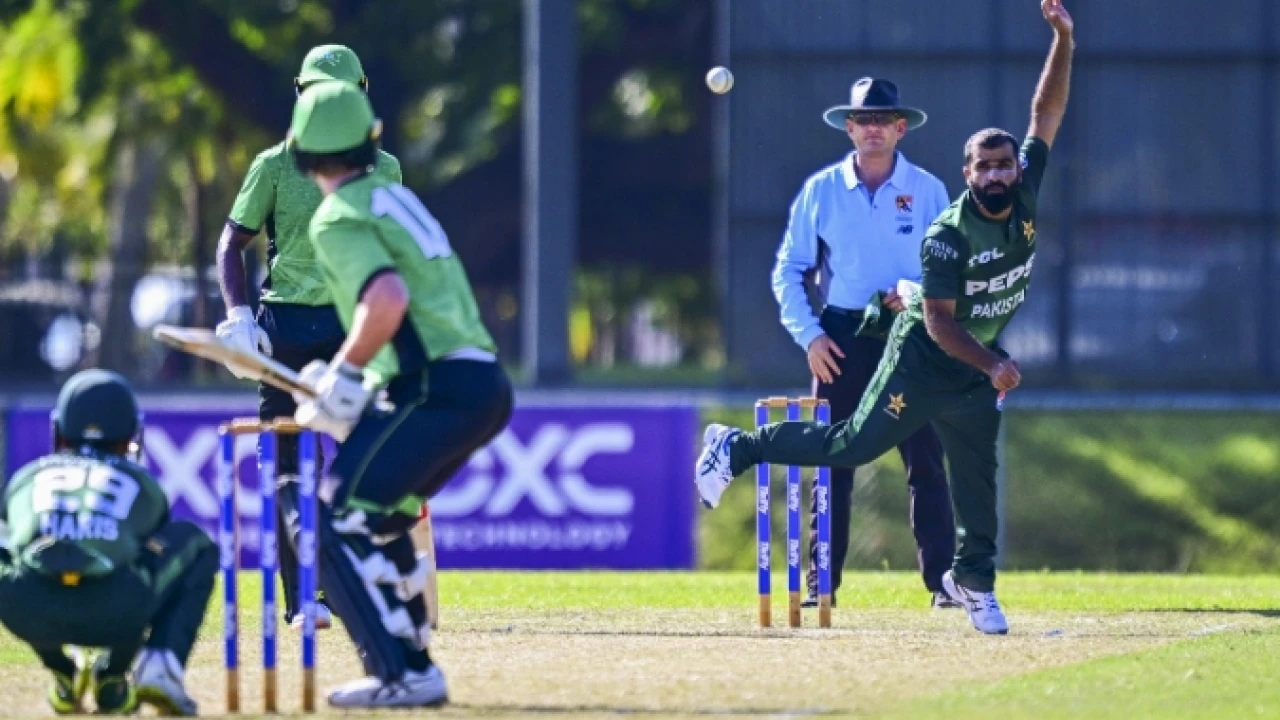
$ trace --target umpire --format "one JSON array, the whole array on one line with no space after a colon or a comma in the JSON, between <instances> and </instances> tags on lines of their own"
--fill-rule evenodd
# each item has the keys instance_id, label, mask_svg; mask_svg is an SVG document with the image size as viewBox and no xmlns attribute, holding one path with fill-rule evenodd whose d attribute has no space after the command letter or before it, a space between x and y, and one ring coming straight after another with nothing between
<instances>
[{"instance_id":1,"label":"umpire","mask_svg":"<svg viewBox=\"0 0 1280 720\"><path fill-rule=\"evenodd\" d=\"M807 353L816 396L830 401L833 422L851 418L886 348L885 330L905 304L895 288L900 280L919 282L921 275L920 249L927 226L949 203L945 187L939 179L908 161L895 147L908 131L924 125L926 113L900 104L897 86L886 79L861 78L852 87L850 104L827 109L824 122L848 135L856 151L809 177L792 205L790 218L772 275L772 288L780 307L782 324ZM940 441L928 424L898 447L904 463L911 497L910 517L917 544L920 569L934 607L956 607L942 590L941 577L950 567L955 549L955 527ZM839 588L849 543L854 469L832 469L832 537L833 591ZM817 533L811 533L807 607L817 603ZM806 276L815 271L825 306L820 317L815 317L806 292ZM816 507L810 521L816 524Z\"/></svg>"}]
</instances>

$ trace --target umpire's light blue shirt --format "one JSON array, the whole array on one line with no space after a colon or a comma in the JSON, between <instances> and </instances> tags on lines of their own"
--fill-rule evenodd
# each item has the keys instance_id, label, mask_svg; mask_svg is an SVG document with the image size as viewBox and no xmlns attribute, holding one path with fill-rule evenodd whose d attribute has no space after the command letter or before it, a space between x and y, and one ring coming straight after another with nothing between
<instances>
[{"instance_id":1,"label":"umpire's light blue shirt","mask_svg":"<svg viewBox=\"0 0 1280 720\"><path fill-rule=\"evenodd\" d=\"M907 161L899 152L890 178L873 194L858 178L854 166L854 152L845 159L814 174L806 182L792 205L788 227L779 249L772 277L773 292L780 305L782 323L799 345L804 349L823 332L811 307L804 286L805 273L816 268L822 270L820 283L827 305L853 310L863 310L874 292L894 287L900 278L920 282L921 274L920 246L928 226L949 204L945 186L936 177Z\"/></svg>"}]
</instances>

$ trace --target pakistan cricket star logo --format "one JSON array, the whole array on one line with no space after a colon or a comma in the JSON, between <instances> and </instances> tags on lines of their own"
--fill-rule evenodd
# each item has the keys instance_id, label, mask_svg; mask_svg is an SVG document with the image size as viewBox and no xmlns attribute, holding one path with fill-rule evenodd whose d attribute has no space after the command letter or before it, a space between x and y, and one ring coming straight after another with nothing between
<instances>
[{"instance_id":1,"label":"pakistan cricket star logo","mask_svg":"<svg viewBox=\"0 0 1280 720\"><path fill-rule=\"evenodd\" d=\"M1034 221L1024 221L1022 224L1023 233L1029 245L1033 244L1036 231L1034 225Z\"/></svg>"},{"instance_id":2,"label":"pakistan cricket star logo","mask_svg":"<svg viewBox=\"0 0 1280 720\"><path fill-rule=\"evenodd\" d=\"M895 395L890 394L890 400L889 405L885 407L885 412L895 419L900 419L900 412L907 407L904 398L904 393Z\"/></svg>"}]
</instances>

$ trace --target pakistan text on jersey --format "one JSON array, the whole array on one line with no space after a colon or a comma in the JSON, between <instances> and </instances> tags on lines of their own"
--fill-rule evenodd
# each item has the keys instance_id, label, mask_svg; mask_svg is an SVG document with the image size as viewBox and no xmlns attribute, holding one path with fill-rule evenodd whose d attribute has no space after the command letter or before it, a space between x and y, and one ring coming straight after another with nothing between
<instances>
[{"instance_id":1,"label":"pakistan text on jersey","mask_svg":"<svg viewBox=\"0 0 1280 720\"><path fill-rule=\"evenodd\" d=\"M970 313L970 318L992 318L1004 316L1010 314L1025 301L1026 293L1026 288L1022 288L1016 295L993 302L974 305Z\"/></svg>"},{"instance_id":2,"label":"pakistan text on jersey","mask_svg":"<svg viewBox=\"0 0 1280 720\"><path fill-rule=\"evenodd\" d=\"M117 539L119 534L117 519L94 513L75 514L60 512L50 512L40 515L41 535L51 537L57 540L96 540L113 541Z\"/></svg>"},{"instance_id":3,"label":"pakistan text on jersey","mask_svg":"<svg viewBox=\"0 0 1280 720\"><path fill-rule=\"evenodd\" d=\"M967 280L965 284L965 296L971 296L986 293L999 292L1010 289L1021 279L1030 277L1035 255L1033 253L1025 264L985 280Z\"/></svg>"}]
</instances>

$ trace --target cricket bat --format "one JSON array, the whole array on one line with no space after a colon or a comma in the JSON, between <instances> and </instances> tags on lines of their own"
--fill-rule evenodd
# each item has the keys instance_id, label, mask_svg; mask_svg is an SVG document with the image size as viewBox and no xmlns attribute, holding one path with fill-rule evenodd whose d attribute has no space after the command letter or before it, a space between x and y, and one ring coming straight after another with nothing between
<instances>
[{"instance_id":1,"label":"cricket bat","mask_svg":"<svg viewBox=\"0 0 1280 720\"><path fill-rule=\"evenodd\" d=\"M420 522L414 526L411 532L416 549L427 554L435 567L436 557L429 510L428 505L424 502L420 515ZM429 624L432 630L437 630L439 622L439 609L437 573L433 571L429 577L423 597Z\"/></svg>"},{"instance_id":2,"label":"cricket bat","mask_svg":"<svg viewBox=\"0 0 1280 720\"><path fill-rule=\"evenodd\" d=\"M223 343L212 330L201 328L191 328L166 325L157 325L152 334L157 341L193 355L229 366L235 366L256 380L292 394L315 398L315 393L312 388L300 382L298 374L282 364L265 355L256 352L247 353Z\"/></svg>"}]
</instances>

